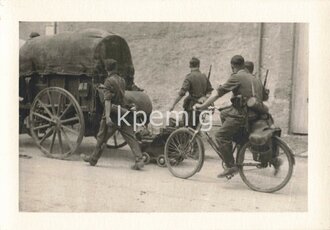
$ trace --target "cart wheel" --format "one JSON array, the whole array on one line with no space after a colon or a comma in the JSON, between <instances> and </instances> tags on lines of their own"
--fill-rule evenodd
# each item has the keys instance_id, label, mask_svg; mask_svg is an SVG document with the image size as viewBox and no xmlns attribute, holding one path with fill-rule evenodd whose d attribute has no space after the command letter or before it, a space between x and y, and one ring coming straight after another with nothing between
<instances>
[{"instance_id":1,"label":"cart wheel","mask_svg":"<svg viewBox=\"0 0 330 230\"><path fill-rule=\"evenodd\" d=\"M166 163L164 155L161 155L157 157L157 165L161 167L166 167Z\"/></svg>"},{"instance_id":2,"label":"cart wheel","mask_svg":"<svg viewBox=\"0 0 330 230\"><path fill-rule=\"evenodd\" d=\"M126 145L127 145L127 143L124 139L119 131L117 130L114 134L108 141L107 143L107 147L111 149L117 149L122 147Z\"/></svg>"},{"instance_id":3,"label":"cart wheel","mask_svg":"<svg viewBox=\"0 0 330 230\"><path fill-rule=\"evenodd\" d=\"M83 113L77 101L72 94L63 88L55 87L49 87L39 92L35 98L31 107L29 116L30 128L30 132L36 144L47 157L62 159L66 158L75 152L81 143L84 134L85 126Z\"/></svg>"},{"instance_id":4,"label":"cart wheel","mask_svg":"<svg viewBox=\"0 0 330 230\"><path fill-rule=\"evenodd\" d=\"M148 153L144 152L143 151L142 156L143 160L145 164L148 164L150 161L150 155Z\"/></svg>"}]
</instances>

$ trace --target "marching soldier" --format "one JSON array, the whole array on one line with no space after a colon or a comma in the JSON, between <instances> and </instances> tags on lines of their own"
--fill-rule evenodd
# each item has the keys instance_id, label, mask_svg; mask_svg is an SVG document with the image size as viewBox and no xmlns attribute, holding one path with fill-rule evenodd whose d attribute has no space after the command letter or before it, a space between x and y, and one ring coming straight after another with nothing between
<instances>
[{"instance_id":1,"label":"marching soldier","mask_svg":"<svg viewBox=\"0 0 330 230\"><path fill-rule=\"evenodd\" d=\"M112 105L122 106L121 107L125 106L124 98L125 94L125 83L124 79L117 74L117 61L108 58L105 62L105 66L108 76L104 83L104 115L101 121L99 131L97 135L97 143L95 148L91 156L86 156L82 154L83 161L89 162L91 166L95 166L99 158L100 158L108 140L114 134L116 130L119 130L121 134L130 147L135 158L135 163L132 167L132 169L137 170L141 169L144 165L141 150L133 131L133 127L128 125L123 122L120 124L118 124L118 116L117 112L110 111L113 109Z\"/></svg>"},{"instance_id":2,"label":"marching soldier","mask_svg":"<svg viewBox=\"0 0 330 230\"><path fill-rule=\"evenodd\" d=\"M176 105L186 94L188 91L189 95L184 99L183 108L187 112L188 116L188 122L187 122L189 127L196 127L199 121L199 112L196 112L195 117L195 125L193 122L193 114L195 111L191 108L197 103L202 103L206 101L212 93L213 89L209 80L199 69L200 65L200 60L194 57L190 61L189 65L191 72L186 76L184 80L180 91L172 106L168 111L172 111Z\"/></svg>"}]
</instances>

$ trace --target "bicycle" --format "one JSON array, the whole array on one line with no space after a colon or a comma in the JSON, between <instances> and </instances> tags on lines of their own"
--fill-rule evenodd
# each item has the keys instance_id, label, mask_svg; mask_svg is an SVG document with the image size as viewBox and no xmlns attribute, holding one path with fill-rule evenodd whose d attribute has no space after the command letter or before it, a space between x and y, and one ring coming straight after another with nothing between
<instances>
[{"instance_id":1,"label":"bicycle","mask_svg":"<svg viewBox=\"0 0 330 230\"><path fill-rule=\"evenodd\" d=\"M289 146L280 138L280 129L274 129L271 139L271 145L267 146L271 149L265 150L265 146L254 146L250 143L248 134L246 128L242 127L239 133L234 138L233 154L236 152L235 164L238 168L239 175L245 184L251 189L256 191L269 193L277 191L281 189L288 183L291 178L295 161L293 153ZM166 165L170 172L176 177L186 179L192 176L201 170L204 162L205 150L202 139L203 135L207 141L218 155L222 161L222 167L225 169L224 158L217 144L210 136L208 132L202 130L202 125L200 122L195 129L185 127L179 128L170 135L166 143L164 152ZM275 167L275 163L281 161L280 171ZM207 113L202 114L202 121L205 121ZM216 107L208 107L213 114ZM227 179L231 179L234 175L232 174L227 176ZM217 109L221 112L222 109ZM265 154L267 151L268 155Z\"/></svg>"}]
</instances>

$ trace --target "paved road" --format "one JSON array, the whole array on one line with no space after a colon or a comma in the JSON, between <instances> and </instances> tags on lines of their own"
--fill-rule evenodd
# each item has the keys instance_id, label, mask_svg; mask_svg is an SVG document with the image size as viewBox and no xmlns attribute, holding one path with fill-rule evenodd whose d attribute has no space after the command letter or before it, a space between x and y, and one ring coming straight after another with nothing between
<instances>
[{"instance_id":1,"label":"paved road","mask_svg":"<svg viewBox=\"0 0 330 230\"><path fill-rule=\"evenodd\" d=\"M285 188L273 194L258 193L250 190L242 181L238 175L230 180L215 178L222 169L217 156L209 148L206 152L206 161L200 173L187 180L178 179L172 176L166 168L161 168L154 164L149 164L141 171L134 171L130 169L133 159L127 147L114 151L107 150L95 168L80 160L79 156L75 155L69 160L58 160L46 158L33 143L33 139L26 135L20 135L20 154L24 156L19 159L19 203L20 211L53 212L63 211L68 212L188 212L254 211L307 211L307 158L297 158L293 177ZM92 138L85 138L79 152L91 152L96 141Z\"/></svg>"}]
</instances>

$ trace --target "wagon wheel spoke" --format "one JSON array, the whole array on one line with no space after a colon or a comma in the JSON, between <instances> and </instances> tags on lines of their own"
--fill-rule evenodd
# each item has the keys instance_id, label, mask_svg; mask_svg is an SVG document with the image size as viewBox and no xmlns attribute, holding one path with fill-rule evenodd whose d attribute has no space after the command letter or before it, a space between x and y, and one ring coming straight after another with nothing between
<instances>
[{"instance_id":1,"label":"wagon wheel spoke","mask_svg":"<svg viewBox=\"0 0 330 230\"><path fill-rule=\"evenodd\" d=\"M50 147L50 153L52 153L53 149L56 136L57 132L56 129L53 133L52 140Z\"/></svg>"},{"instance_id":2,"label":"wagon wheel spoke","mask_svg":"<svg viewBox=\"0 0 330 230\"><path fill-rule=\"evenodd\" d=\"M53 121L49 118L45 116L43 116L43 115L36 112L33 112L33 115L38 116L38 117L43 119L49 122L51 122Z\"/></svg>"},{"instance_id":3,"label":"wagon wheel spoke","mask_svg":"<svg viewBox=\"0 0 330 230\"><path fill-rule=\"evenodd\" d=\"M61 153L61 154L65 153L63 151L63 146L61 132L59 129L57 133L58 135L59 142Z\"/></svg>"},{"instance_id":4,"label":"wagon wheel spoke","mask_svg":"<svg viewBox=\"0 0 330 230\"><path fill-rule=\"evenodd\" d=\"M117 134L115 132L113 139L114 137L114 145L117 146L118 145L117 140Z\"/></svg>"},{"instance_id":5,"label":"wagon wheel spoke","mask_svg":"<svg viewBox=\"0 0 330 230\"><path fill-rule=\"evenodd\" d=\"M39 142L40 146L47 138L48 136L49 138L49 134L55 130L53 129L49 129L45 134L41 140Z\"/></svg>"},{"instance_id":6,"label":"wagon wheel spoke","mask_svg":"<svg viewBox=\"0 0 330 230\"><path fill-rule=\"evenodd\" d=\"M47 91L47 95L48 95L49 102L51 105L52 110L52 114L55 115L56 114L53 100L50 94L50 91Z\"/></svg>"},{"instance_id":7,"label":"wagon wheel spoke","mask_svg":"<svg viewBox=\"0 0 330 230\"><path fill-rule=\"evenodd\" d=\"M62 103L61 102L62 98L62 94L59 94L58 101L57 118L60 114L60 111Z\"/></svg>"},{"instance_id":8,"label":"wagon wheel spoke","mask_svg":"<svg viewBox=\"0 0 330 230\"><path fill-rule=\"evenodd\" d=\"M53 118L53 115L47 107L42 101L38 99L39 104L41 105L51 118L52 116Z\"/></svg>"},{"instance_id":9,"label":"wagon wheel spoke","mask_svg":"<svg viewBox=\"0 0 330 230\"><path fill-rule=\"evenodd\" d=\"M79 117L74 117L64 120L62 120L61 123L64 124L68 122L75 121L79 121Z\"/></svg>"},{"instance_id":10,"label":"wagon wheel spoke","mask_svg":"<svg viewBox=\"0 0 330 230\"><path fill-rule=\"evenodd\" d=\"M79 135L79 134L76 130L69 128L65 126L62 126L62 128L74 134Z\"/></svg>"},{"instance_id":11,"label":"wagon wheel spoke","mask_svg":"<svg viewBox=\"0 0 330 230\"><path fill-rule=\"evenodd\" d=\"M63 119L61 118L66 114L69 109L73 104L71 101L70 103L63 112L60 116L59 119Z\"/></svg>"},{"instance_id":12,"label":"wagon wheel spoke","mask_svg":"<svg viewBox=\"0 0 330 230\"><path fill-rule=\"evenodd\" d=\"M43 125L33 128L33 130L37 130L45 128L47 128L51 127L51 124L46 124L44 125Z\"/></svg>"},{"instance_id":13,"label":"wagon wheel spoke","mask_svg":"<svg viewBox=\"0 0 330 230\"><path fill-rule=\"evenodd\" d=\"M74 149L74 148L71 143L69 138L63 128L62 126L61 129L61 130L66 141L71 151Z\"/></svg>"}]
</instances>

